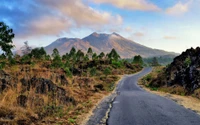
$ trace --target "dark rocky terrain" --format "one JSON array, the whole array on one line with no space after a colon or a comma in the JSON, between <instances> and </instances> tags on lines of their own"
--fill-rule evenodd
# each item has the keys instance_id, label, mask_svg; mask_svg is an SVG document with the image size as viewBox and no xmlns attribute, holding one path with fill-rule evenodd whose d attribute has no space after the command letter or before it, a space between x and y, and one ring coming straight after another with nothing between
<instances>
[{"instance_id":1,"label":"dark rocky terrain","mask_svg":"<svg viewBox=\"0 0 200 125\"><path fill-rule=\"evenodd\" d=\"M90 35L82 39L76 38L62 38L58 39L49 45L45 47L45 49L47 52L47 53L51 54L53 49L56 48L58 49L61 54L64 54L70 51L71 48L74 47L83 51L83 52L87 52L87 50L90 46L92 49L92 50L98 54L101 52L107 53L111 51L114 47L121 57L122 58L131 58L135 56L136 55L140 55L143 57L152 57L157 56L155 57L169 55L173 55L177 56L178 54L171 52L167 52L162 50L154 49L147 47L133 41L127 39L116 33L108 34L99 34L95 32Z\"/></svg>"},{"instance_id":2,"label":"dark rocky terrain","mask_svg":"<svg viewBox=\"0 0 200 125\"><path fill-rule=\"evenodd\" d=\"M174 92L178 86L184 89L185 94L189 95L192 94L197 97L200 98L200 94L199 90L200 86L200 48L198 47L195 49L191 48L182 53L180 56L176 57L172 63L168 66L167 67L163 72L159 74L157 78L150 83L150 86L159 87L163 86L170 87L174 88Z\"/></svg>"}]
</instances>

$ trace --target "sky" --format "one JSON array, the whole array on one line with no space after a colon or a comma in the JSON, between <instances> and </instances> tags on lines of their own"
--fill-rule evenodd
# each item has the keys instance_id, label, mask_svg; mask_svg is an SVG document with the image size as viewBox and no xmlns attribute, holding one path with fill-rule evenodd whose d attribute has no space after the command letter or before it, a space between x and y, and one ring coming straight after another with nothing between
<instances>
[{"instance_id":1,"label":"sky","mask_svg":"<svg viewBox=\"0 0 200 125\"><path fill-rule=\"evenodd\" d=\"M5 22L8 26L14 30L15 36L13 41L17 49L23 46L24 42L28 41L31 46L39 47L48 45L57 39L62 37L75 38L82 38L94 32L101 33L109 33L116 32L124 37L146 46L153 48L180 53L191 47L195 48L200 45L200 0L0 0L0 21Z\"/></svg>"}]
</instances>

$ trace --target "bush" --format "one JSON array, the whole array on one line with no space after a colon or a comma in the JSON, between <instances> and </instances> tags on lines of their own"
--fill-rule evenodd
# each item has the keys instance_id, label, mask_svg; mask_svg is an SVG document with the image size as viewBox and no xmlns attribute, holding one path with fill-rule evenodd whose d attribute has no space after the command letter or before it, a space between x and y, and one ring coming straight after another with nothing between
<instances>
[{"instance_id":1,"label":"bush","mask_svg":"<svg viewBox=\"0 0 200 125\"><path fill-rule=\"evenodd\" d=\"M6 63L4 62L0 62L0 70L1 70L5 67Z\"/></svg>"},{"instance_id":2,"label":"bush","mask_svg":"<svg viewBox=\"0 0 200 125\"><path fill-rule=\"evenodd\" d=\"M66 67L64 70L65 70L66 76L70 77L71 78L72 78L72 74L70 70L68 70L70 69Z\"/></svg>"},{"instance_id":3,"label":"bush","mask_svg":"<svg viewBox=\"0 0 200 125\"><path fill-rule=\"evenodd\" d=\"M186 58L184 62L184 66L186 67L190 66L191 62L191 60L188 56L188 58Z\"/></svg>"},{"instance_id":4,"label":"bush","mask_svg":"<svg viewBox=\"0 0 200 125\"><path fill-rule=\"evenodd\" d=\"M91 76L95 76L97 71L96 72L96 68L94 66L91 70L90 68L90 74Z\"/></svg>"},{"instance_id":5,"label":"bush","mask_svg":"<svg viewBox=\"0 0 200 125\"><path fill-rule=\"evenodd\" d=\"M103 75L106 75L107 78L107 75L111 74L111 70L108 68L106 68L103 73L105 74Z\"/></svg>"},{"instance_id":6,"label":"bush","mask_svg":"<svg viewBox=\"0 0 200 125\"><path fill-rule=\"evenodd\" d=\"M122 63L119 61L112 61L112 65L114 68L118 68L122 67Z\"/></svg>"}]
</instances>

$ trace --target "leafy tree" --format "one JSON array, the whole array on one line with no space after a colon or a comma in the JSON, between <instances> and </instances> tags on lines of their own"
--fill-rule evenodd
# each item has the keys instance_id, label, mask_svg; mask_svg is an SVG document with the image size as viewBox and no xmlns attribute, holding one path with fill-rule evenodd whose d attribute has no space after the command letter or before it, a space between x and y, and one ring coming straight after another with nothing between
<instances>
[{"instance_id":1,"label":"leafy tree","mask_svg":"<svg viewBox=\"0 0 200 125\"><path fill-rule=\"evenodd\" d=\"M59 51L55 48L53 51L52 55L53 59L52 66L56 68L62 67L63 64L61 58L59 54Z\"/></svg>"},{"instance_id":2,"label":"leafy tree","mask_svg":"<svg viewBox=\"0 0 200 125\"><path fill-rule=\"evenodd\" d=\"M20 48L24 56L25 55L29 55L27 54L31 53L32 48L29 46L28 41L26 41L25 43L24 41L24 46L23 46Z\"/></svg>"},{"instance_id":3,"label":"leafy tree","mask_svg":"<svg viewBox=\"0 0 200 125\"><path fill-rule=\"evenodd\" d=\"M14 37L15 36L12 29L9 28L4 22L0 22L0 47L2 50L3 51L4 51L6 56L12 55L12 53L11 49L14 48L14 45L12 45L13 41L12 40Z\"/></svg>"},{"instance_id":4,"label":"leafy tree","mask_svg":"<svg viewBox=\"0 0 200 125\"><path fill-rule=\"evenodd\" d=\"M111 70L108 68L106 68L103 72L105 76L106 74L106 78L110 73L111 75Z\"/></svg>"},{"instance_id":5,"label":"leafy tree","mask_svg":"<svg viewBox=\"0 0 200 125\"><path fill-rule=\"evenodd\" d=\"M4 53L0 55L0 60L2 60L6 59L6 55Z\"/></svg>"},{"instance_id":6,"label":"leafy tree","mask_svg":"<svg viewBox=\"0 0 200 125\"><path fill-rule=\"evenodd\" d=\"M98 58L96 53L95 52L92 56L92 60L97 60L97 58Z\"/></svg>"},{"instance_id":7,"label":"leafy tree","mask_svg":"<svg viewBox=\"0 0 200 125\"><path fill-rule=\"evenodd\" d=\"M77 61L83 61L84 57L84 53L80 50L78 50L78 52L76 54Z\"/></svg>"},{"instance_id":8,"label":"leafy tree","mask_svg":"<svg viewBox=\"0 0 200 125\"><path fill-rule=\"evenodd\" d=\"M93 51L91 47L89 47L87 53L89 59L91 59L93 54Z\"/></svg>"},{"instance_id":9,"label":"leafy tree","mask_svg":"<svg viewBox=\"0 0 200 125\"><path fill-rule=\"evenodd\" d=\"M139 55L136 56L135 55L132 63L135 64L143 65L143 60L141 56Z\"/></svg>"},{"instance_id":10,"label":"leafy tree","mask_svg":"<svg viewBox=\"0 0 200 125\"><path fill-rule=\"evenodd\" d=\"M72 59L73 57L76 53L76 50L73 46L72 49L70 51L69 55Z\"/></svg>"},{"instance_id":11,"label":"leafy tree","mask_svg":"<svg viewBox=\"0 0 200 125\"><path fill-rule=\"evenodd\" d=\"M105 56L106 55L102 52L101 52L98 57L100 60L104 58Z\"/></svg>"},{"instance_id":12,"label":"leafy tree","mask_svg":"<svg viewBox=\"0 0 200 125\"><path fill-rule=\"evenodd\" d=\"M111 60L116 60L116 61L120 59L120 56L119 55L114 48L113 48L109 54L108 53L108 58Z\"/></svg>"},{"instance_id":13,"label":"leafy tree","mask_svg":"<svg viewBox=\"0 0 200 125\"><path fill-rule=\"evenodd\" d=\"M59 52L56 47L55 49L54 47L52 55L53 58L57 58L55 57L58 56L60 57Z\"/></svg>"},{"instance_id":14,"label":"leafy tree","mask_svg":"<svg viewBox=\"0 0 200 125\"><path fill-rule=\"evenodd\" d=\"M43 47L39 48L36 48L31 51L31 54L34 58L39 59L45 59L46 53L46 52Z\"/></svg>"},{"instance_id":15,"label":"leafy tree","mask_svg":"<svg viewBox=\"0 0 200 125\"><path fill-rule=\"evenodd\" d=\"M85 62L89 60L89 58L87 54L84 56L84 60Z\"/></svg>"}]
</instances>

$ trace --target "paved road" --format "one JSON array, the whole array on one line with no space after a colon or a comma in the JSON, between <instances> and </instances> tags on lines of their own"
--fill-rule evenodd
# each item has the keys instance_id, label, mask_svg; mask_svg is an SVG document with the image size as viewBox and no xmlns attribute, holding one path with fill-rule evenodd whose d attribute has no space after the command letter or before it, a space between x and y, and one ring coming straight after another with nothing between
<instances>
[{"instance_id":1,"label":"paved road","mask_svg":"<svg viewBox=\"0 0 200 125\"><path fill-rule=\"evenodd\" d=\"M168 99L152 94L149 93L140 88L137 84L138 79L151 71L151 68L145 68L143 71L135 75L125 77L118 86L117 90L119 94L117 96L112 104L112 107L107 120L107 125L200 125L200 116L193 112L193 111L186 109L181 106L178 105L174 102Z\"/></svg>"}]
</instances>

